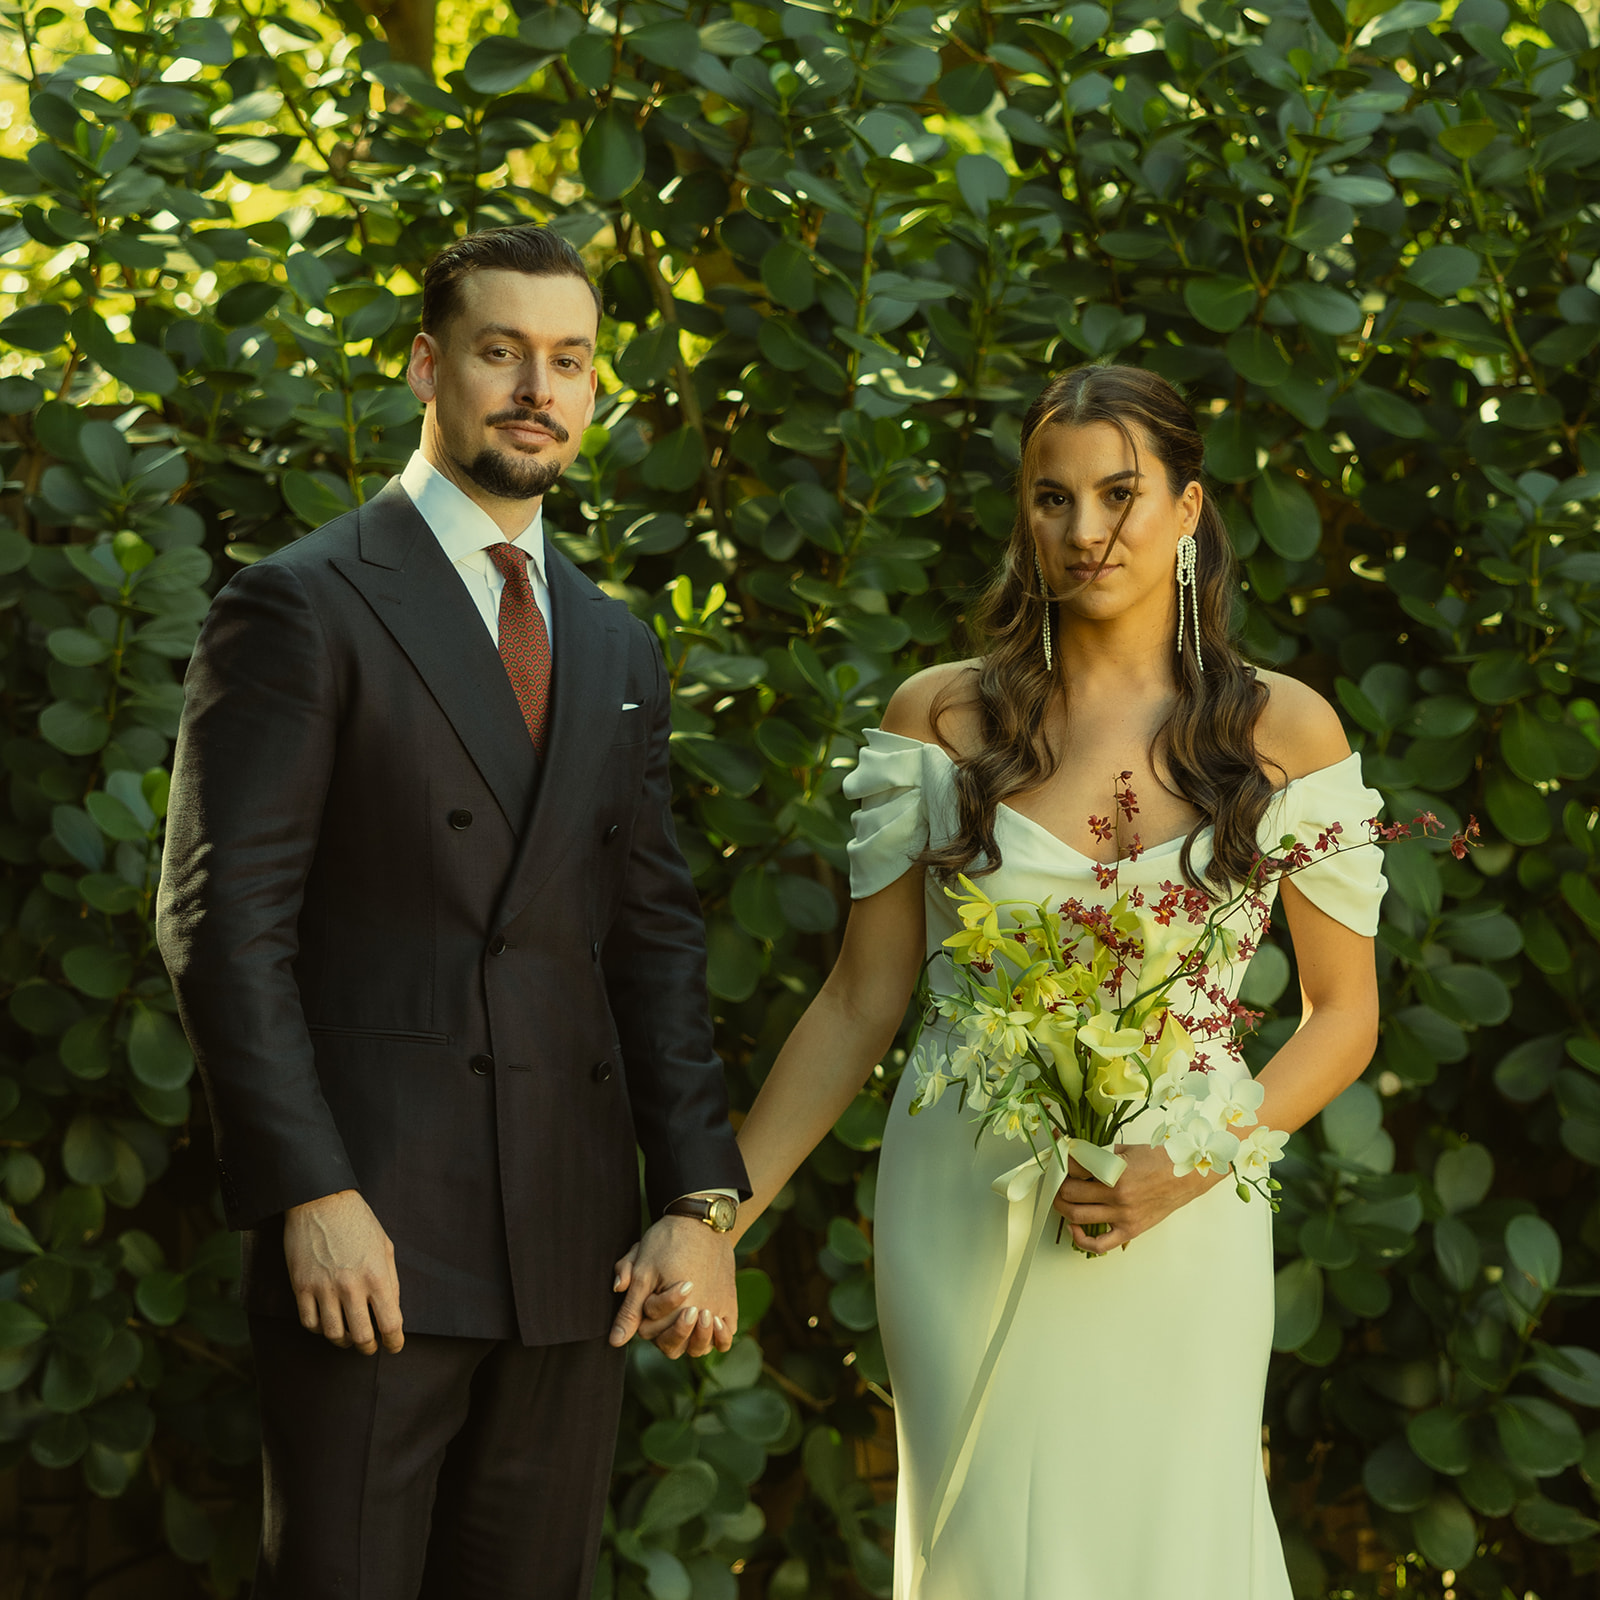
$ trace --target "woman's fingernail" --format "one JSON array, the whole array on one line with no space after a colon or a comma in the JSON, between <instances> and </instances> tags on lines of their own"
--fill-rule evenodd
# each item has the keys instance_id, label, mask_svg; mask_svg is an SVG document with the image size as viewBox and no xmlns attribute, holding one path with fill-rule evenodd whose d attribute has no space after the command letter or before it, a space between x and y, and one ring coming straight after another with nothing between
<instances>
[{"instance_id":1,"label":"woman's fingernail","mask_svg":"<svg viewBox=\"0 0 1600 1600\"><path fill-rule=\"evenodd\" d=\"M691 1292L694 1286L692 1281L686 1281L679 1285L678 1293L685 1295Z\"/></svg>"},{"instance_id":2,"label":"woman's fingernail","mask_svg":"<svg viewBox=\"0 0 1600 1600\"><path fill-rule=\"evenodd\" d=\"M702 1328L709 1328L711 1324L712 1318L709 1309L700 1311L699 1321Z\"/></svg>"},{"instance_id":3,"label":"woman's fingernail","mask_svg":"<svg viewBox=\"0 0 1600 1600\"><path fill-rule=\"evenodd\" d=\"M697 1318L697 1308L691 1306L685 1307L679 1318L685 1327L691 1327Z\"/></svg>"}]
</instances>

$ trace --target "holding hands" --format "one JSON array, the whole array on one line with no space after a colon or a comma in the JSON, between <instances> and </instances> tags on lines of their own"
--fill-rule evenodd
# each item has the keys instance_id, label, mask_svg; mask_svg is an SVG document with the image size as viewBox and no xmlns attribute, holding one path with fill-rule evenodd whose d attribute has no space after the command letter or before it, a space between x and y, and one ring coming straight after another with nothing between
<instances>
[{"instance_id":1,"label":"holding hands","mask_svg":"<svg viewBox=\"0 0 1600 1600\"><path fill-rule=\"evenodd\" d=\"M703 1356L713 1348L726 1352L731 1346L738 1322L732 1235L719 1233L693 1218L666 1216L657 1221L617 1264L614 1288L626 1295L609 1338L614 1347L625 1345L636 1333L653 1342L667 1357Z\"/></svg>"}]
</instances>

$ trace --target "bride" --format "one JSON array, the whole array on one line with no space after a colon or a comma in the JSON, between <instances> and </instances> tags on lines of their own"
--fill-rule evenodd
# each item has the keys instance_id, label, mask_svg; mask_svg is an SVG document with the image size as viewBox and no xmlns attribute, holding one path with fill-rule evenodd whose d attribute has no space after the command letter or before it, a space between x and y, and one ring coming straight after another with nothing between
<instances>
[{"instance_id":1,"label":"bride","mask_svg":"<svg viewBox=\"0 0 1600 1600\"><path fill-rule=\"evenodd\" d=\"M992 897L1108 904L1122 890L1177 881L1223 894L1289 831L1309 840L1336 821L1357 842L1379 809L1331 707L1301 682L1247 666L1230 635L1239 587L1227 529L1202 487L1202 443L1188 407L1165 380L1137 368L1089 365L1053 379L1024 419L1015 532L981 611L983 655L916 674L895 693L844 789L861 803L850 853L852 910L836 967L785 1045L739 1133L754 1195L738 1219L747 1228L835 1121L892 1044L923 962L958 925L943 886L965 871ZM1017 1146L976 1130L952 1093L911 1119L912 1072L900 1081L883 1140L875 1219L878 1300L900 1450L894 1597L909 1600L1288 1600L1290 1590L1263 1472L1261 1411L1273 1324L1272 1219L1260 1199L1242 1204L1225 1175L1176 1177L1167 1154L1146 1144L1150 1111L1128 1127L1123 1178L1108 1188L1074 1165L1053 1201L1079 1250L1045 1226L997 1357L984 1361L1005 1289L1007 1206L989 1184L1017 1160ZM1374 1050L1378 1010L1372 942L1384 885L1376 846L1321 858L1280 886L1303 996L1303 1024L1262 1071L1261 1124L1284 1133L1301 1127L1362 1073ZM1129 772L1138 803L1132 818L1113 804L1115 779ZM1236 1052L1217 1049L1209 1067L1236 1079L1248 1073ZM1218 976L1231 1000L1244 973L1242 960Z\"/></svg>"}]
</instances>

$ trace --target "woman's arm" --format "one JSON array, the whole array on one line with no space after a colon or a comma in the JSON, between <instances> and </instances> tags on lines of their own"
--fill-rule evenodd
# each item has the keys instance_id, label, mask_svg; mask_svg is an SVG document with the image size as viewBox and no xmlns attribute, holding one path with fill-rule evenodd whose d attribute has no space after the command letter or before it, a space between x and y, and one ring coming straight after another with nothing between
<instances>
[{"instance_id":1,"label":"woman's arm","mask_svg":"<svg viewBox=\"0 0 1600 1600\"><path fill-rule=\"evenodd\" d=\"M1360 1076L1372 1058L1377 1039L1378 1001L1373 938L1356 934L1317 908L1287 878L1279 889L1299 967L1303 1006L1301 1026L1256 1078L1266 1093L1257 1115L1260 1125L1291 1133L1305 1124ZM1113 1189L1082 1174L1062 1183L1054 1208L1071 1223L1076 1243L1098 1254L1124 1245L1218 1182L1233 1181L1227 1172L1176 1177L1164 1149L1136 1146L1120 1147L1129 1167ZM1110 1222L1112 1231L1092 1238L1084 1232L1085 1225Z\"/></svg>"},{"instance_id":2,"label":"woman's arm","mask_svg":"<svg viewBox=\"0 0 1600 1600\"><path fill-rule=\"evenodd\" d=\"M835 967L782 1048L738 1135L753 1197L741 1206L735 1238L746 1231L831 1128L892 1044L925 957L924 871L914 867L888 887L853 904Z\"/></svg>"}]
</instances>

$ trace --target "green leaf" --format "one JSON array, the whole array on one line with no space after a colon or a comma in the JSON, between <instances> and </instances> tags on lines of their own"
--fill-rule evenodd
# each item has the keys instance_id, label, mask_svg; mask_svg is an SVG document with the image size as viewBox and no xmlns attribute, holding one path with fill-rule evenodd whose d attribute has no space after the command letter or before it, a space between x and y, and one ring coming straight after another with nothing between
<instances>
[{"instance_id":1,"label":"green leaf","mask_svg":"<svg viewBox=\"0 0 1600 1600\"><path fill-rule=\"evenodd\" d=\"M1407 1423L1406 1436L1412 1450L1419 1459L1437 1471L1454 1476L1464 1473L1470 1464L1472 1444L1468 1419L1464 1413L1450 1406L1439 1406L1415 1415Z\"/></svg>"},{"instance_id":2,"label":"green leaf","mask_svg":"<svg viewBox=\"0 0 1600 1600\"><path fill-rule=\"evenodd\" d=\"M655 1484L640 1512L636 1528L641 1537L675 1529L703 1513L710 1505L718 1490L715 1471L703 1461L691 1461L670 1471Z\"/></svg>"},{"instance_id":3,"label":"green leaf","mask_svg":"<svg viewBox=\"0 0 1600 1600\"><path fill-rule=\"evenodd\" d=\"M714 917L708 922L707 936L708 985L712 993L722 999L737 1003L750 998L765 968L761 950L731 918Z\"/></svg>"},{"instance_id":4,"label":"green leaf","mask_svg":"<svg viewBox=\"0 0 1600 1600\"><path fill-rule=\"evenodd\" d=\"M864 1332L876 1326L878 1314L873 1279L863 1270L857 1269L835 1285L830 1292L828 1302L830 1313L841 1326L856 1332Z\"/></svg>"},{"instance_id":5,"label":"green leaf","mask_svg":"<svg viewBox=\"0 0 1600 1600\"><path fill-rule=\"evenodd\" d=\"M97 706L86 706L66 701L55 701L39 714L39 731L49 743L67 755L80 756L93 754L104 746L110 735L110 724L104 711Z\"/></svg>"},{"instance_id":6,"label":"green leaf","mask_svg":"<svg viewBox=\"0 0 1600 1600\"><path fill-rule=\"evenodd\" d=\"M1412 1525L1422 1553L1433 1567L1445 1571L1465 1568L1472 1559L1478 1545L1478 1532L1471 1514L1457 1495L1446 1490L1437 1493L1413 1516Z\"/></svg>"},{"instance_id":7,"label":"green leaf","mask_svg":"<svg viewBox=\"0 0 1600 1600\"><path fill-rule=\"evenodd\" d=\"M1513 1465L1536 1477L1554 1476L1577 1462L1583 1453L1582 1437L1570 1413L1547 1400L1527 1395L1511 1395L1495 1404L1493 1414L1501 1446Z\"/></svg>"},{"instance_id":8,"label":"green leaf","mask_svg":"<svg viewBox=\"0 0 1600 1600\"><path fill-rule=\"evenodd\" d=\"M864 1092L857 1094L836 1123L833 1133L843 1145L859 1151L869 1151L880 1147L887 1122L888 1103L880 1097Z\"/></svg>"},{"instance_id":9,"label":"green leaf","mask_svg":"<svg viewBox=\"0 0 1600 1600\"><path fill-rule=\"evenodd\" d=\"M1505 1237L1506 1248L1512 1264L1541 1290L1547 1292L1554 1288L1559 1279L1562 1259L1561 1243L1554 1229L1539 1216L1525 1214L1513 1218L1506 1226Z\"/></svg>"},{"instance_id":10,"label":"green leaf","mask_svg":"<svg viewBox=\"0 0 1600 1600\"><path fill-rule=\"evenodd\" d=\"M1503 768L1496 767L1487 775L1484 785L1484 798L1491 822L1504 838L1516 845L1529 846L1541 844L1552 832L1548 806L1538 790L1520 781Z\"/></svg>"},{"instance_id":11,"label":"green leaf","mask_svg":"<svg viewBox=\"0 0 1600 1600\"><path fill-rule=\"evenodd\" d=\"M1468 1226L1453 1216L1445 1216L1435 1223L1433 1239L1435 1256L1447 1282L1460 1293L1465 1293L1476 1284L1481 1264L1481 1253L1476 1237Z\"/></svg>"},{"instance_id":12,"label":"green leaf","mask_svg":"<svg viewBox=\"0 0 1600 1600\"><path fill-rule=\"evenodd\" d=\"M1323 1299L1323 1278L1321 1269L1314 1261L1303 1258L1290 1261L1275 1276L1275 1321L1273 1348L1280 1351L1294 1351L1309 1340L1322 1319Z\"/></svg>"},{"instance_id":13,"label":"green leaf","mask_svg":"<svg viewBox=\"0 0 1600 1600\"><path fill-rule=\"evenodd\" d=\"M1383 1442L1368 1456L1362 1470L1362 1483L1375 1502L1387 1510L1403 1513L1414 1513L1425 1507L1434 1496L1436 1480L1432 1471L1413 1451L1404 1438L1393 1436Z\"/></svg>"},{"instance_id":14,"label":"green leaf","mask_svg":"<svg viewBox=\"0 0 1600 1600\"><path fill-rule=\"evenodd\" d=\"M1276 470L1269 470L1258 479L1251 493L1251 509L1253 518L1267 544L1285 559L1302 560L1317 552L1321 539L1321 523L1315 502L1299 480Z\"/></svg>"},{"instance_id":15,"label":"green leaf","mask_svg":"<svg viewBox=\"0 0 1600 1600\"><path fill-rule=\"evenodd\" d=\"M136 1001L130 1008L131 1018L127 1044L129 1064L139 1081L156 1090L174 1090L186 1084L193 1072L194 1062L192 1052L180 1028L168 1014Z\"/></svg>"},{"instance_id":16,"label":"green leaf","mask_svg":"<svg viewBox=\"0 0 1600 1600\"><path fill-rule=\"evenodd\" d=\"M47 1324L31 1310L14 1300L0 1300L0 1349L15 1349L30 1345L47 1331Z\"/></svg>"},{"instance_id":17,"label":"green leaf","mask_svg":"<svg viewBox=\"0 0 1600 1600\"><path fill-rule=\"evenodd\" d=\"M41 352L53 352L66 340L68 329L68 312L57 304L38 304L19 308L0 322L0 341L19 349Z\"/></svg>"},{"instance_id":18,"label":"green leaf","mask_svg":"<svg viewBox=\"0 0 1600 1600\"><path fill-rule=\"evenodd\" d=\"M816 296L815 275L809 254L801 246L785 241L775 245L764 254L760 266L762 281L775 301L793 311L803 311L813 304Z\"/></svg>"},{"instance_id":19,"label":"green leaf","mask_svg":"<svg viewBox=\"0 0 1600 1600\"><path fill-rule=\"evenodd\" d=\"M615 200L632 189L643 175L645 160L644 141L631 111L622 103L614 103L599 113L589 125L579 148L579 167L586 187L597 201Z\"/></svg>"},{"instance_id":20,"label":"green leaf","mask_svg":"<svg viewBox=\"0 0 1600 1600\"><path fill-rule=\"evenodd\" d=\"M92 872L100 871L106 863L105 845L100 828L85 810L63 805L54 808L51 814L51 835L79 863Z\"/></svg>"},{"instance_id":21,"label":"green leaf","mask_svg":"<svg viewBox=\"0 0 1600 1600\"><path fill-rule=\"evenodd\" d=\"M1460 245L1442 244L1421 251L1406 268L1405 279L1437 298L1446 298L1475 283L1482 269L1482 264L1476 253Z\"/></svg>"},{"instance_id":22,"label":"green leaf","mask_svg":"<svg viewBox=\"0 0 1600 1600\"><path fill-rule=\"evenodd\" d=\"M1433 1174L1433 1184L1440 1201L1446 1210L1453 1213L1471 1209L1485 1198L1493 1181L1494 1161L1490 1152L1484 1145L1469 1143L1458 1148L1445 1151L1437 1160Z\"/></svg>"},{"instance_id":23,"label":"green leaf","mask_svg":"<svg viewBox=\"0 0 1600 1600\"><path fill-rule=\"evenodd\" d=\"M188 1305L188 1286L183 1275L164 1269L157 1269L139 1279L134 1289L134 1299L140 1313L146 1320L158 1326L171 1326L182 1317Z\"/></svg>"},{"instance_id":24,"label":"green leaf","mask_svg":"<svg viewBox=\"0 0 1600 1600\"><path fill-rule=\"evenodd\" d=\"M133 957L98 943L76 947L62 956L62 969L69 982L81 993L97 999L116 999L127 988L134 970Z\"/></svg>"},{"instance_id":25,"label":"green leaf","mask_svg":"<svg viewBox=\"0 0 1600 1600\"><path fill-rule=\"evenodd\" d=\"M699 479L705 464L704 440L698 430L686 425L656 440L639 468L640 476L650 488L667 491L682 491Z\"/></svg>"},{"instance_id":26,"label":"green leaf","mask_svg":"<svg viewBox=\"0 0 1600 1600\"><path fill-rule=\"evenodd\" d=\"M180 1560L194 1565L207 1561L216 1545L216 1531L202 1509L174 1485L169 1482L163 1490L162 1511L162 1524L167 1543Z\"/></svg>"},{"instance_id":27,"label":"green leaf","mask_svg":"<svg viewBox=\"0 0 1600 1600\"><path fill-rule=\"evenodd\" d=\"M1600 1533L1600 1522L1567 1505L1553 1501L1541 1495L1535 1495L1518 1501L1513 1511L1513 1519L1517 1527L1530 1538L1545 1544L1576 1544Z\"/></svg>"},{"instance_id":28,"label":"green leaf","mask_svg":"<svg viewBox=\"0 0 1600 1600\"><path fill-rule=\"evenodd\" d=\"M959 156L955 167L958 190L967 207L980 221L987 219L992 206L1005 203L1010 194L1011 178L999 161L988 155L973 153ZM993 92L993 79L980 64L978 82L990 96ZM952 75L948 75L943 83L948 84Z\"/></svg>"},{"instance_id":29,"label":"green leaf","mask_svg":"<svg viewBox=\"0 0 1600 1600\"><path fill-rule=\"evenodd\" d=\"M1228 360L1236 372L1247 381L1263 387L1274 387L1287 380L1291 371L1290 363L1274 335L1265 327L1253 325L1240 328L1229 336L1225 348Z\"/></svg>"}]
</instances>

